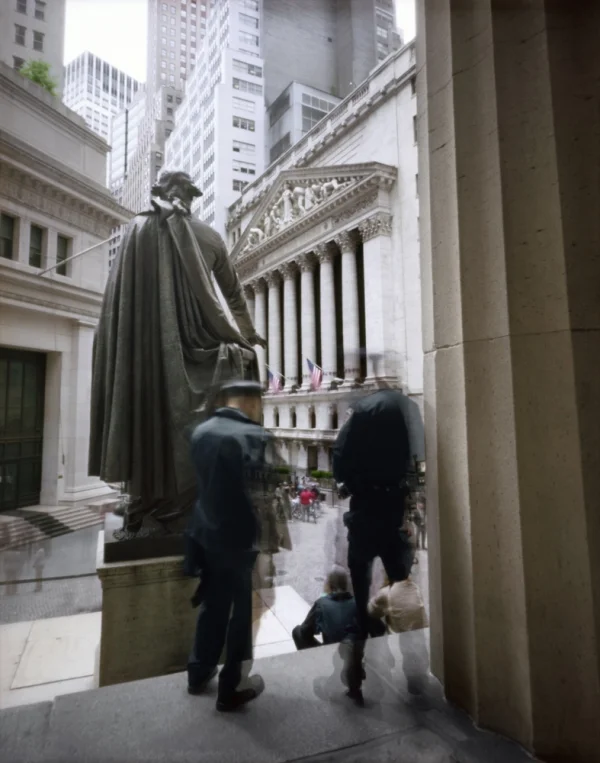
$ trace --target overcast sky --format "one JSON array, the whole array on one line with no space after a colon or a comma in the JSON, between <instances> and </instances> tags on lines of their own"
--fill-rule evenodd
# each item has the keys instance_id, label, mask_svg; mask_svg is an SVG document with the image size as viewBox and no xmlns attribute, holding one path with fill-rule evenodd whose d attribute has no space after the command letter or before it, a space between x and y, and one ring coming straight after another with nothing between
<instances>
[{"instance_id":1,"label":"overcast sky","mask_svg":"<svg viewBox=\"0 0 600 763\"><path fill-rule=\"evenodd\" d=\"M146 54L147 0L66 0L66 13L65 63L69 62L81 53L88 50L139 80L145 82ZM405 39L410 40L415 35L415 0L396 0L398 26L403 30Z\"/></svg>"}]
</instances>

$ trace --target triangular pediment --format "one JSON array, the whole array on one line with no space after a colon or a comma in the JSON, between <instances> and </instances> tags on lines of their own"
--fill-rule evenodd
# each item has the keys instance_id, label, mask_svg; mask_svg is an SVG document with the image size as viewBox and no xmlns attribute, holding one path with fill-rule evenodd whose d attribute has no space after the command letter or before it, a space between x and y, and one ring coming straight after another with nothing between
<instances>
[{"instance_id":1,"label":"triangular pediment","mask_svg":"<svg viewBox=\"0 0 600 763\"><path fill-rule=\"evenodd\" d=\"M371 192L374 186L390 188L396 177L396 168L376 162L371 163L308 168L295 168L281 172L257 204L255 199L239 209L231 225L239 224L250 206L255 206L255 210L232 251L231 255L234 260L239 260L252 253L271 249L298 230L304 229L347 203L351 203L361 193Z\"/></svg>"}]
</instances>

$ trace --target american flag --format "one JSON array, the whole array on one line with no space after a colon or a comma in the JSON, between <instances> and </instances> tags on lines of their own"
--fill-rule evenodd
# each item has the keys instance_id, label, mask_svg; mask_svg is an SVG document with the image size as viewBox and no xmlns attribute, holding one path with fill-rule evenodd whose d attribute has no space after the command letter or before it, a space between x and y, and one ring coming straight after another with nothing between
<instances>
[{"instance_id":1,"label":"american flag","mask_svg":"<svg viewBox=\"0 0 600 763\"><path fill-rule=\"evenodd\" d=\"M267 369L268 386L271 391L275 393L280 392L282 387L281 382L281 375L277 373L274 374L270 369Z\"/></svg>"},{"instance_id":2,"label":"american flag","mask_svg":"<svg viewBox=\"0 0 600 763\"><path fill-rule=\"evenodd\" d=\"M322 369L312 362L310 359L306 358L311 378L311 386L313 390L317 390L320 388L323 374Z\"/></svg>"}]
</instances>

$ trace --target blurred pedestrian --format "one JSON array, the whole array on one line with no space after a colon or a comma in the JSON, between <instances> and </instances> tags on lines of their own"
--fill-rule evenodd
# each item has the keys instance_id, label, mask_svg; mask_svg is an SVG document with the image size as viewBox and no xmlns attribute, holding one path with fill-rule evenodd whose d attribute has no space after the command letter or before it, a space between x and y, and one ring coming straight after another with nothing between
<instances>
[{"instance_id":1,"label":"blurred pedestrian","mask_svg":"<svg viewBox=\"0 0 600 763\"><path fill-rule=\"evenodd\" d=\"M344 492L350 495L350 510L344 514L344 523L348 531L348 561L357 607L356 627L350 638L343 678L348 687L348 695L357 701L362 702L361 686L364 674L363 664L364 644L370 630L368 603L373 561L379 555L389 578L398 581L408 578L413 560L413 551L402 531L404 520L404 506L407 493L406 476L410 455L408 432L402 411L401 392L391 389L382 389L354 403L352 414L339 432L334 448L333 470L335 480L343 485Z\"/></svg>"},{"instance_id":2,"label":"blurred pedestrian","mask_svg":"<svg viewBox=\"0 0 600 763\"><path fill-rule=\"evenodd\" d=\"M43 572L46 556L43 545L39 545L33 557L32 564L35 574L36 587L34 592L41 592L43 585Z\"/></svg>"}]
</instances>

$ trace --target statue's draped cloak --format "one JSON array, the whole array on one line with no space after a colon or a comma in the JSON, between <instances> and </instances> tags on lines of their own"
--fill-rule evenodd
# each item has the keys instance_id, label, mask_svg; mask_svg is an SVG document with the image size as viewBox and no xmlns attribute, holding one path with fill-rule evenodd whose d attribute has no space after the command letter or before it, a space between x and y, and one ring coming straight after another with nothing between
<instances>
[{"instance_id":1,"label":"statue's draped cloak","mask_svg":"<svg viewBox=\"0 0 600 763\"><path fill-rule=\"evenodd\" d=\"M171 500L193 489L195 480L189 457L189 436L191 427L201 418L195 411L205 402L206 393L217 379L241 378L244 372L242 350L251 357L250 378L259 378L256 357L250 344L230 323L220 303L211 278L212 243L220 238L210 230L213 240L205 257L201 249L193 221L164 202L155 203L153 211L136 216L130 224L110 273L94 342L92 379L89 472L110 483L127 482L130 495L141 497L147 509L158 502Z\"/></svg>"}]
</instances>

